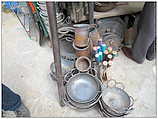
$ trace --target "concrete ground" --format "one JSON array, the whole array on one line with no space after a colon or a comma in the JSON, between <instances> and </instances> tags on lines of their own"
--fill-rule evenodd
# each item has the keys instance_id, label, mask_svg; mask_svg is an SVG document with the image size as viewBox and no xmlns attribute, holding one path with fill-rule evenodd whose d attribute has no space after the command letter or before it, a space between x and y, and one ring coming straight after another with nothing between
<instances>
[{"instance_id":1,"label":"concrete ground","mask_svg":"<svg viewBox=\"0 0 158 119\"><path fill-rule=\"evenodd\" d=\"M52 50L48 47L40 47L37 42L30 40L17 18L12 14L2 13L2 82L14 91L20 95L24 103L30 111L32 117L101 117L97 110L94 109L87 111L80 112L72 109L67 106L63 107L60 107L58 99L57 85L55 81L49 79L48 73L50 72L49 67L53 59ZM130 95L134 97L135 101L134 107L135 109L128 115L125 117L156 117L156 67L155 60L150 62L146 60L143 64L137 64L126 57L125 57L121 51L118 56L115 60L113 66L109 69L108 73L108 77L112 78L117 80L123 82L126 88L125 89Z\"/></svg>"}]
</instances>

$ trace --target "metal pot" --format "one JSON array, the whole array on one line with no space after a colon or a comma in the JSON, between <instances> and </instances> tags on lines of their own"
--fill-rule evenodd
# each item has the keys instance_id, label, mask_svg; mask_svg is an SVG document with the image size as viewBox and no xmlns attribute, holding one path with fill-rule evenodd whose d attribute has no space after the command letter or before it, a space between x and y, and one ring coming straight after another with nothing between
<instances>
[{"instance_id":1,"label":"metal pot","mask_svg":"<svg viewBox=\"0 0 158 119\"><path fill-rule=\"evenodd\" d=\"M82 47L77 47L73 41L73 47L76 51L76 55L77 57L84 56L90 57L91 55L91 47L90 42L88 46L84 47L80 48Z\"/></svg>"},{"instance_id":2,"label":"metal pot","mask_svg":"<svg viewBox=\"0 0 158 119\"><path fill-rule=\"evenodd\" d=\"M89 29L93 27L94 27L94 25L84 24L76 24L74 25L73 25L75 29L75 38L74 42L75 46L80 47L87 47L89 44L89 39L88 41L89 33Z\"/></svg>"},{"instance_id":3,"label":"metal pot","mask_svg":"<svg viewBox=\"0 0 158 119\"><path fill-rule=\"evenodd\" d=\"M75 63L75 67L81 72L87 72L91 67L91 62L89 58L85 56L82 56L78 58L77 59Z\"/></svg>"}]
</instances>

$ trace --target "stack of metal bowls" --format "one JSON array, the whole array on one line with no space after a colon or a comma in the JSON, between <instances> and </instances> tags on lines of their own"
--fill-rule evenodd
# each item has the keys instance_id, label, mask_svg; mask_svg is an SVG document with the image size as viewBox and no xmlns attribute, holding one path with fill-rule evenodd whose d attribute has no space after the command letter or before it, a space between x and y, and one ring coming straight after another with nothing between
<instances>
[{"instance_id":1,"label":"stack of metal bowls","mask_svg":"<svg viewBox=\"0 0 158 119\"><path fill-rule=\"evenodd\" d=\"M107 117L120 117L126 115L133 109L134 99L130 96L124 91L124 87L122 83L119 82L119 83L114 80L109 80L107 84L107 88L105 88L102 94L102 98L99 100L98 104L99 108L99 112L100 112L102 116ZM113 86L109 86L109 84L112 82L114 84Z\"/></svg>"},{"instance_id":2,"label":"stack of metal bowls","mask_svg":"<svg viewBox=\"0 0 158 119\"><path fill-rule=\"evenodd\" d=\"M64 79L65 95L65 101L66 105L67 105L74 109L78 109L81 110L86 109L90 109L95 106L96 106L96 104L99 100L101 98L102 88L102 84L98 78L97 77L97 73L94 68L93 70L91 67L87 73L78 71L80 70L74 69L73 69L65 75Z\"/></svg>"}]
</instances>

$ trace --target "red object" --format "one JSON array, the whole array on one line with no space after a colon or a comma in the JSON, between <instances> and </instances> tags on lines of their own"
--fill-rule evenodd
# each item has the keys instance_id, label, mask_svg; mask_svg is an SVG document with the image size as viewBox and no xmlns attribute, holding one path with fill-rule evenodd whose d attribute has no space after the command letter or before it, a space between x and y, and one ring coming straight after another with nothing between
<instances>
[{"instance_id":1,"label":"red object","mask_svg":"<svg viewBox=\"0 0 158 119\"><path fill-rule=\"evenodd\" d=\"M32 12L35 13L36 11L36 9L33 3L34 2L28 2L28 4L31 8Z\"/></svg>"}]
</instances>

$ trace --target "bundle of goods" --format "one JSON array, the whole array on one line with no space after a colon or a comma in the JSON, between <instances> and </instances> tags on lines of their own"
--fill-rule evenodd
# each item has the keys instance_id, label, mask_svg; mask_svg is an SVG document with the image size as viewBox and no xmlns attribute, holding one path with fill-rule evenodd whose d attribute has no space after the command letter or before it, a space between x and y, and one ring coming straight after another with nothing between
<instances>
[{"instance_id":1,"label":"bundle of goods","mask_svg":"<svg viewBox=\"0 0 158 119\"><path fill-rule=\"evenodd\" d=\"M112 65L114 57L118 56L118 52L114 50L113 49L112 47L108 46L103 42L102 43L102 39L100 39L99 38L98 45L93 47L93 53L95 57L95 61L98 63L103 63L101 64L107 67L110 67Z\"/></svg>"}]
</instances>

